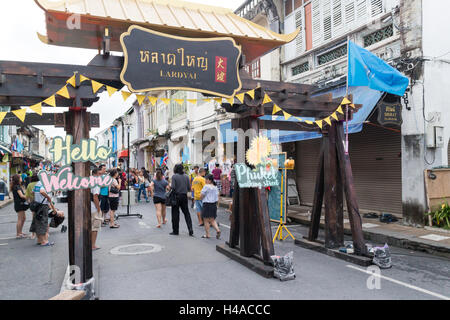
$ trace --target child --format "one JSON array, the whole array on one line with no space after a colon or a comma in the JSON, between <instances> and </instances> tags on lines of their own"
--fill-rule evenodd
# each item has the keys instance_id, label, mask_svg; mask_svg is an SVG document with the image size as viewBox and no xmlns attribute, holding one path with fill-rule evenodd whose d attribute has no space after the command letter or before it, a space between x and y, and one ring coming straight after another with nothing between
<instances>
[{"instance_id":1,"label":"child","mask_svg":"<svg viewBox=\"0 0 450 320\"><path fill-rule=\"evenodd\" d=\"M201 237L204 238L210 238L209 233L210 224L215 229L217 233L215 238L220 239L221 232L215 220L217 216L217 208L218 196L219 192L215 184L213 175L209 174L205 178L206 183L201 192L202 206L202 216L206 234Z\"/></svg>"}]
</instances>

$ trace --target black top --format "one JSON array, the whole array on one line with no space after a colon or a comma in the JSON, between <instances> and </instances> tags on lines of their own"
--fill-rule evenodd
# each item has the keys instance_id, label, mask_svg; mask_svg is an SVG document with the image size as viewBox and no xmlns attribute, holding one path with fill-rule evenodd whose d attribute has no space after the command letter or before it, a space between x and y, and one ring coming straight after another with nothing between
<instances>
[{"instance_id":1,"label":"black top","mask_svg":"<svg viewBox=\"0 0 450 320\"><path fill-rule=\"evenodd\" d=\"M12 192L13 192L14 204L16 205L20 205L23 201L24 203L25 199L23 199L19 196L18 191L19 189L24 195L24 192L21 186L17 185L15 187L14 185Z\"/></svg>"}]
</instances>

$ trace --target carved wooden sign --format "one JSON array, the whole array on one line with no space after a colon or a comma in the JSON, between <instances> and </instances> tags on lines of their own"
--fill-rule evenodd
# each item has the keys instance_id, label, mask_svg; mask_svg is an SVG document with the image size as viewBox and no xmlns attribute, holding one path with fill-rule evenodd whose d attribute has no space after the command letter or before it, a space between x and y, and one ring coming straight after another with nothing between
<instances>
[{"instance_id":1,"label":"carved wooden sign","mask_svg":"<svg viewBox=\"0 0 450 320\"><path fill-rule=\"evenodd\" d=\"M122 34L120 39L124 54L124 65L120 77L122 82L133 92L142 92L154 90L177 90L196 91L230 98L242 88L238 70L241 53L241 47L235 44L234 39L225 37L219 38L189 38L169 35L133 25L126 32Z\"/></svg>"}]
</instances>

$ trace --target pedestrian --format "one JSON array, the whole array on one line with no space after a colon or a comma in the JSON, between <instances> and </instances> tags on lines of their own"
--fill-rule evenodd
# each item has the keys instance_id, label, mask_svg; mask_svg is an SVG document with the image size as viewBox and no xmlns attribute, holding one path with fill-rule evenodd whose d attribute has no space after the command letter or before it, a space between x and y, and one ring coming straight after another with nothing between
<instances>
[{"instance_id":1,"label":"pedestrian","mask_svg":"<svg viewBox=\"0 0 450 320\"><path fill-rule=\"evenodd\" d=\"M220 168L220 166L218 162L217 164L216 162L215 167L211 172L214 178L215 185L216 185L219 192L220 194L221 188L221 179L222 171Z\"/></svg>"},{"instance_id":2,"label":"pedestrian","mask_svg":"<svg viewBox=\"0 0 450 320\"><path fill-rule=\"evenodd\" d=\"M235 163L236 163L235 160L231 167L230 178L230 196L232 199L234 191L235 187L236 180Z\"/></svg>"},{"instance_id":3,"label":"pedestrian","mask_svg":"<svg viewBox=\"0 0 450 320\"><path fill-rule=\"evenodd\" d=\"M202 218L204 222L205 231L205 235L202 236L202 238L210 238L209 231L211 224L216 231L216 238L220 239L221 232L216 222L218 197L219 193L217 186L215 184L213 175L208 175L205 180L206 183L201 192L202 206Z\"/></svg>"},{"instance_id":4,"label":"pedestrian","mask_svg":"<svg viewBox=\"0 0 450 320\"><path fill-rule=\"evenodd\" d=\"M35 205L35 213L33 221L34 226L37 237L37 244L43 246L50 246L54 245L54 242L49 242L48 237L49 223L48 225L49 211L50 207L53 211L57 211L53 205L52 200L50 196L45 190L41 181L38 181L33 189L34 193Z\"/></svg>"},{"instance_id":5,"label":"pedestrian","mask_svg":"<svg viewBox=\"0 0 450 320\"><path fill-rule=\"evenodd\" d=\"M106 186L100 188L100 204L105 224L106 223L110 221L110 217L108 215L109 209L110 211L109 200L109 188ZM99 167L99 175L103 178L107 175L106 169L106 165L102 163Z\"/></svg>"},{"instance_id":6,"label":"pedestrian","mask_svg":"<svg viewBox=\"0 0 450 320\"><path fill-rule=\"evenodd\" d=\"M203 188L205 185L205 178L206 170L203 168L201 168L197 177L193 180L192 185L192 190L194 194L195 203L197 216L198 218L199 226L204 226L204 223L201 216L202 208L201 192Z\"/></svg>"},{"instance_id":7,"label":"pedestrian","mask_svg":"<svg viewBox=\"0 0 450 320\"><path fill-rule=\"evenodd\" d=\"M103 221L102 211L100 205L100 187L98 186L93 187L95 188L91 188L91 234L92 250L96 250L101 249L96 244L98 233L101 229L101 225ZM95 167L92 171L92 176L97 177L99 174L99 169Z\"/></svg>"},{"instance_id":8,"label":"pedestrian","mask_svg":"<svg viewBox=\"0 0 450 320\"><path fill-rule=\"evenodd\" d=\"M179 235L179 213L180 207L183 212L190 236L193 236L193 228L188 205L188 201L187 194L191 189L189 178L184 172L183 164L177 164L174 168L174 174L172 177L171 189L175 192L177 201L176 205L172 207L172 226L173 230L171 235Z\"/></svg>"},{"instance_id":9,"label":"pedestrian","mask_svg":"<svg viewBox=\"0 0 450 320\"><path fill-rule=\"evenodd\" d=\"M147 203L149 202L148 197L146 191L145 179L143 170L138 173L138 182L139 186L138 197L138 202L142 201L141 200L141 195L143 192L146 201Z\"/></svg>"},{"instance_id":10,"label":"pedestrian","mask_svg":"<svg viewBox=\"0 0 450 320\"><path fill-rule=\"evenodd\" d=\"M20 175L17 174L12 177L12 184L11 188L13 193L14 203L14 208L18 216L16 227L16 238L18 239L27 237L27 235L22 232L24 224L26 220L26 216L25 212L29 207L25 193L22 186L22 179Z\"/></svg>"},{"instance_id":11,"label":"pedestrian","mask_svg":"<svg viewBox=\"0 0 450 320\"><path fill-rule=\"evenodd\" d=\"M199 172L199 166L195 165L194 167L194 171L190 174L190 180L191 186L196 177L198 176ZM192 189L191 198L191 208L194 208L194 202L195 204L194 196L194 192Z\"/></svg>"},{"instance_id":12,"label":"pedestrian","mask_svg":"<svg viewBox=\"0 0 450 320\"><path fill-rule=\"evenodd\" d=\"M164 178L161 169L156 169L155 177L150 184L150 193L152 198L153 196L153 200L156 210L156 214L158 223L157 228L161 228L161 224L167 224L166 213L166 203L165 205L166 197L166 192L169 188L169 183Z\"/></svg>"},{"instance_id":13,"label":"pedestrian","mask_svg":"<svg viewBox=\"0 0 450 320\"><path fill-rule=\"evenodd\" d=\"M116 169L112 169L114 170L111 170L110 175L112 178L112 182L110 186L109 187L109 194L110 216L110 228L118 228L121 226L116 223L115 222L115 212L117 211L119 202L120 186L120 181L118 181L118 173Z\"/></svg>"},{"instance_id":14,"label":"pedestrian","mask_svg":"<svg viewBox=\"0 0 450 320\"><path fill-rule=\"evenodd\" d=\"M37 173L34 173L30 180L30 182L27 187L25 195L29 204L33 203L35 201L34 196L34 188L37 183L39 180ZM33 223L32 223L30 227L31 236L30 239L32 239L32 240L36 238L35 227ZM30 208L31 213L32 211L32 222L34 221L34 217L35 213L32 209L31 205Z\"/></svg>"}]
</instances>

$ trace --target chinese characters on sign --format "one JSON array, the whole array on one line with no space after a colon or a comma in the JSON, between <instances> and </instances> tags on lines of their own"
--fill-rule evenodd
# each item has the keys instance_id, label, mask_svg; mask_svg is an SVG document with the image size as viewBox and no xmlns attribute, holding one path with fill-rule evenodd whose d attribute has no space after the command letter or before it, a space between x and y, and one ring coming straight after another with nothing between
<instances>
[{"instance_id":1,"label":"chinese characters on sign","mask_svg":"<svg viewBox=\"0 0 450 320\"><path fill-rule=\"evenodd\" d=\"M237 46L232 38L198 38L192 39L165 34L137 26L131 26L127 32L122 34L121 42L125 57L124 66L121 73L121 80L133 92L140 92L154 90L168 90L166 89L197 91L221 96L229 98L242 88L238 71L238 66L241 53L241 47Z\"/></svg>"}]
</instances>

